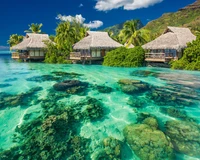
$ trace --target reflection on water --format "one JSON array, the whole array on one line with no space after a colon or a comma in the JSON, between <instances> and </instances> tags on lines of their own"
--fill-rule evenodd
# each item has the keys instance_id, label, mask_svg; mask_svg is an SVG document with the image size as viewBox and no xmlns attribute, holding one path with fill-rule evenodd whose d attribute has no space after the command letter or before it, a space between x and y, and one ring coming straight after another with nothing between
<instances>
[{"instance_id":1,"label":"reflection on water","mask_svg":"<svg viewBox=\"0 0 200 160\"><path fill-rule=\"evenodd\" d=\"M200 158L200 82L200 72L184 71L177 71L160 68L114 68L95 65L68 65L33 63L18 63L12 60L7 56L0 56L0 132L0 147L1 145L0 159L31 159L30 156L34 159L91 159L95 160L100 159L165 159L196 159Z\"/></svg>"}]
</instances>

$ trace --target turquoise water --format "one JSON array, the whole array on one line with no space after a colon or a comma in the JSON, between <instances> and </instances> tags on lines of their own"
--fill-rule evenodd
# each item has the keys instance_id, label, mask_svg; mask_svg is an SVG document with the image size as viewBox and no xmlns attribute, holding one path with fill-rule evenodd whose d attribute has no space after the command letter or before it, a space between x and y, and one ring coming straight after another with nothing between
<instances>
[{"instance_id":1,"label":"turquoise water","mask_svg":"<svg viewBox=\"0 0 200 160\"><path fill-rule=\"evenodd\" d=\"M184 71L177 71L161 68L114 68L95 65L66 65L54 64L32 63L19 63L11 60L9 55L0 55L0 103L1 107L0 114L0 138L1 154L5 155L5 151L17 146L29 145L31 134L26 132L36 133L43 140L53 133L46 135L41 128L53 121L47 122L48 118L52 115L51 110L55 116L54 110L62 105L62 110L67 106L73 108L73 111L67 112L69 119L75 119L72 121L68 120L68 129L66 132L61 129L65 135L70 131L73 136L78 136L88 140L87 145L89 151L82 152L80 145L78 149L71 148L72 141L66 141L66 136L62 139L68 143L68 149L60 149L61 155L50 157L47 153L51 153L53 149L42 148L37 154L40 153L41 159L70 159L69 156L73 154L66 151L69 150L75 154L88 154L86 156L73 159L112 159L116 156L119 159L142 159L136 148L131 150L135 140L129 140L123 131L126 126L130 124L139 124L144 123L137 118L142 114L149 115L146 117L153 117L157 119L159 127L158 129L171 139L175 156L172 159L194 160L199 158L200 138L200 72ZM77 92L67 91L57 91L53 88L54 84L67 80L78 80L83 83L87 83L80 91L76 88ZM187 129L173 127L177 130L181 130L185 133L182 135L183 139L189 139L176 142L173 137L178 137L167 130L166 123L169 121L175 121L179 120L188 125ZM114 151L107 151L103 140L108 137L113 137L121 144L120 155L116 153L116 147L111 147ZM102 107L86 113L85 108L93 103L89 102L81 106L80 102L84 101L88 97L94 98L98 103L93 106L98 105ZM135 80L139 81L139 87L132 82L131 84L117 83L123 79ZM36 152L30 152L26 147L22 147L20 152L36 154ZM24 129L20 132L16 130L25 124L32 126ZM33 125L32 120L41 120L42 125ZM107 88L102 88L107 91L99 91L97 86L110 87L112 91ZM8 155L7 159L17 152L15 147ZM34 142L36 151L39 144L46 143L41 140L41 143ZM29 159L24 154L19 158ZM185 147L190 146L185 150L181 148L180 144ZM38 88L35 92L29 91L34 88ZM148 150L140 154L149 154ZM62 112L56 113L57 118ZM47 104L45 109L43 106L44 102ZM59 146L57 140L55 146ZM42 75L49 75L46 78ZM81 143L83 148L86 146ZM96 115L95 111L100 113ZM75 116L74 112L78 112ZM37 133L35 128L39 130ZM45 149L45 152L40 151ZM63 74L57 74L58 72Z\"/></svg>"}]
</instances>

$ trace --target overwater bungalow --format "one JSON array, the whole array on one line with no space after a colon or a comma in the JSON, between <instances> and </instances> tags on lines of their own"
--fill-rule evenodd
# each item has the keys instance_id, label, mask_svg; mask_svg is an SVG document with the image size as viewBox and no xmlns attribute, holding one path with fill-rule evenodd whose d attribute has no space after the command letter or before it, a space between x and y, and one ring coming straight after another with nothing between
<instances>
[{"instance_id":1,"label":"overwater bungalow","mask_svg":"<svg viewBox=\"0 0 200 160\"><path fill-rule=\"evenodd\" d=\"M11 50L15 52L12 52L12 58L15 59L22 59L23 61L32 60L44 60L45 58L45 53L44 49L46 46L44 42L45 41L50 41L48 34L43 34L27 33L22 42L12 47Z\"/></svg>"},{"instance_id":2,"label":"overwater bungalow","mask_svg":"<svg viewBox=\"0 0 200 160\"><path fill-rule=\"evenodd\" d=\"M74 43L73 49L75 51L70 54L70 60L74 61L82 61L84 64L87 60L88 61L91 63L93 61L102 61L107 52L122 46L124 46L110 38L107 32L88 31L85 37L81 40L75 44Z\"/></svg>"},{"instance_id":3,"label":"overwater bungalow","mask_svg":"<svg viewBox=\"0 0 200 160\"><path fill-rule=\"evenodd\" d=\"M187 42L191 42L196 39L196 36L192 34L190 30L188 28L172 27L167 27L167 28L163 34L154 40L142 46L146 51L145 57L145 61L150 62L162 62L167 63L172 60L177 60L182 57L183 51L187 46Z\"/></svg>"}]
</instances>

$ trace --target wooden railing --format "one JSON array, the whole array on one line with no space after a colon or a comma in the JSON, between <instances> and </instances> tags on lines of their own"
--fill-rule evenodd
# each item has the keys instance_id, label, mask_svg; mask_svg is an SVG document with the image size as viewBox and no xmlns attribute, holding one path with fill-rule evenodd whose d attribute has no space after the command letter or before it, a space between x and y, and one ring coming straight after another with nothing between
<instances>
[{"instance_id":1,"label":"wooden railing","mask_svg":"<svg viewBox=\"0 0 200 160\"><path fill-rule=\"evenodd\" d=\"M15 52L13 52L11 58L16 59L20 58L19 53Z\"/></svg>"},{"instance_id":2,"label":"wooden railing","mask_svg":"<svg viewBox=\"0 0 200 160\"><path fill-rule=\"evenodd\" d=\"M12 55L12 57L10 58L17 59L26 59L30 58L30 56L26 54L21 53L21 54L17 52L13 52Z\"/></svg>"},{"instance_id":3,"label":"wooden railing","mask_svg":"<svg viewBox=\"0 0 200 160\"><path fill-rule=\"evenodd\" d=\"M86 54L87 55L83 55L79 52L71 52L70 55L70 59L73 60L79 60L87 58L91 58L91 56Z\"/></svg>"},{"instance_id":4,"label":"wooden railing","mask_svg":"<svg viewBox=\"0 0 200 160\"><path fill-rule=\"evenodd\" d=\"M166 53L146 53L145 56L145 61L160 62L168 62L172 59L174 59L174 57L170 56L166 57L165 54Z\"/></svg>"}]
</instances>

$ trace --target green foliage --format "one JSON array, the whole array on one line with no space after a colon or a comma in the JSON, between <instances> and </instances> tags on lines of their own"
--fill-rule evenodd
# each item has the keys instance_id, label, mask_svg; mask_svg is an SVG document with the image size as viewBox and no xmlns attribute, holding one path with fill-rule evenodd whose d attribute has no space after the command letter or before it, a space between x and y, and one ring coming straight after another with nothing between
<instances>
[{"instance_id":1,"label":"green foliage","mask_svg":"<svg viewBox=\"0 0 200 160\"><path fill-rule=\"evenodd\" d=\"M50 42L46 41L48 42L45 42L45 43L47 47L46 49L45 60L46 63L67 63L65 64L71 63L71 62L67 60L67 58L66 54L62 53L62 51L58 49L58 48L57 44Z\"/></svg>"},{"instance_id":2,"label":"green foliage","mask_svg":"<svg viewBox=\"0 0 200 160\"><path fill-rule=\"evenodd\" d=\"M108 52L104 58L104 60L103 65L107 66L124 67L139 67L143 66L145 57L145 52L142 47L136 47L129 49L128 49L124 47L121 47L112 51Z\"/></svg>"},{"instance_id":3,"label":"green foliage","mask_svg":"<svg viewBox=\"0 0 200 160\"><path fill-rule=\"evenodd\" d=\"M46 63L71 63L67 58L72 50L72 48L73 44L74 44L80 40L85 36L87 29L79 23L75 21L71 22L60 22L57 27L56 30L56 36L52 36L51 39L56 43L46 42L46 46L47 45L45 60Z\"/></svg>"},{"instance_id":4,"label":"green foliage","mask_svg":"<svg viewBox=\"0 0 200 160\"><path fill-rule=\"evenodd\" d=\"M41 33L42 32L41 28L43 25L41 22L40 24L34 23L36 24L32 23L33 24L29 25L29 29L24 31L24 32L29 33Z\"/></svg>"},{"instance_id":5,"label":"green foliage","mask_svg":"<svg viewBox=\"0 0 200 160\"><path fill-rule=\"evenodd\" d=\"M123 44L127 43L128 47L130 44L134 44L135 46L139 46L146 43L148 41L149 37L148 35L149 31L147 30L138 30L138 26L140 21L138 20L131 20L133 21L128 21L124 23L123 28L120 33L119 36L120 39L122 44Z\"/></svg>"},{"instance_id":6,"label":"green foliage","mask_svg":"<svg viewBox=\"0 0 200 160\"><path fill-rule=\"evenodd\" d=\"M177 61L171 62L172 68L173 69L178 69L195 70L199 70L200 72L200 37L197 37L197 39L191 43L189 43L187 48L184 50L184 54L182 58L181 59Z\"/></svg>"},{"instance_id":7,"label":"green foliage","mask_svg":"<svg viewBox=\"0 0 200 160\"><path fill-rule=\"evenodd\" d=\"M10 36L10 37L8 41L7 42L10 46L11 47L18 44L23 40L23 36L17 34L13 34L11 35Z\"/></svg>"},{"instance_id":8,"label":"green foliage","mask_svg":"<svg viewBox=\"0 0 200 160\"><path fill-rule=\"evenodd\" d=\"M124 25L127 21L119 24L117 24L115 25L104 29L104 31L109 32L107 33L112 33L111 37L115 37L119 35L120 31L122 30ZM138 25L137 29L139 29L143 27L143 25L141 21L140 20L136 20L138 21ZM129 20L132 21L134 20Z\"/></svg>"}]
</instances>

